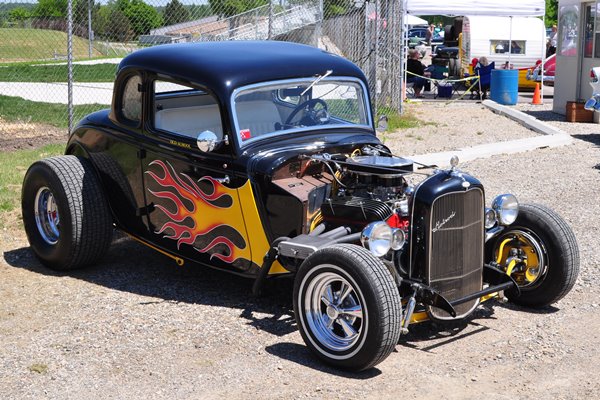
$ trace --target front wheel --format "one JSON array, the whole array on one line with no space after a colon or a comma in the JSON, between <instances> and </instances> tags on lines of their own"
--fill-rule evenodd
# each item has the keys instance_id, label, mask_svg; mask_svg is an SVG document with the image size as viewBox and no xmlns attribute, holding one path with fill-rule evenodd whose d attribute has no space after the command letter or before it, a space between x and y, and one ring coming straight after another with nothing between
<instances>
[{"instance_id":1,"label":"front wheel","mask_svg":"<svg viewBox=\"0 0 600 400\"><path fill-rule=\"evenodd\" d=\"M300 267L294 285L294 306L295 316L301 334L307 346L320 358L326 362L337 367L354 370L363 370L374 366L384 360L393 350L399 339L402 313L400 296L392 276L384 264L365 249L356 245L340 244L319 250L306 259Z\"/></svg>"},{"instance_id":2,"label":"front wheel","mask_svg":"<svg viewBox=\"0 0 600 400\"><path fill-rule=\"evenodd\" d=\"M554 211L544 206L533 204L520 205L518 219L493 241L490 252L490 258L499 263L502 268L517 282L521 291L521 295L510 300L518 304L533 307L543 307L556 302L565 296L573 287L579 272L579 251L575 237L571 229L563 219Z\"/></svg>"}]
</instances>

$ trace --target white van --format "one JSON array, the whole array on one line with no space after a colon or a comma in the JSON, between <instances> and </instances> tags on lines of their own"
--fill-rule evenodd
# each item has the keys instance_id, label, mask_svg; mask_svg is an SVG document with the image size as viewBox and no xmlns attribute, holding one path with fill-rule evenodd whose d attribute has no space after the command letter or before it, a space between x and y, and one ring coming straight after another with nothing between
<instances>
[{"instance_id":1,"label":"white van","mask_svg":"<svg viewBox=\"0 0 600 400\"><path fill-rule=\"evenodd\" d=\"M495 61L496 68L501 68L509 59L514 69L529 68L535 65L536 61L544 58L545 48L545 28L542 19L535 17L511 17L475 16L464 16L462 23L462 36L459 43L462 69L466 72L473 58L487 57L490 62Z\"/></svg>"}]
</instances>

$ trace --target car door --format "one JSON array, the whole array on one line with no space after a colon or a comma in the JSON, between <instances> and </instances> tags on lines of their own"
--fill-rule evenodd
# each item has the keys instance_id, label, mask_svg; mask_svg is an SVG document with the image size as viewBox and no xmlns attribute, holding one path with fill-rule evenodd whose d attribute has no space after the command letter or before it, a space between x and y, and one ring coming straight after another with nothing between
<instances>
[{"instance_id":1,"label":"car door","mask_svg":"<svg viewBox=\"0 0 600 400\"><path fill-rule=\"evenodd\" d=\"M231 170L232 152L224 132L219 104L215 98L201 89L163 80L156 80L148 87L149 115L146 130L148 139L143 147L143 177L150 232L154 242L167 251L208 265L246 272L252 269L252 256L237 189L246 183L248 178ZM200 134L216 137L217 147L211 151L200 151L196 141Z\"/></svg>"}]
</instances>

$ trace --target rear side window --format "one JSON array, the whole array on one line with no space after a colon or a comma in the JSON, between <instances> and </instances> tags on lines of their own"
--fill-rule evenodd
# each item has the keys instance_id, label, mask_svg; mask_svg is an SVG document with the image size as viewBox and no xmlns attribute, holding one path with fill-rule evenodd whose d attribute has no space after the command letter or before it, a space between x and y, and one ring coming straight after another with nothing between
<instances>
[{"instance_id":1,"label":"rear side window","mask_svg":"<svg viewBox=\"0 0 600 400\"><path fill-rule=\"evenodd\" d=\"M223 131L219 107L215 98L203 91L196 88L172 82L156 80L154 84L154 114L153 123L155 129L176 135L196 139L199 134L205 131L210 131L216 135L218 140L223 140Z\"/></svg>"},{"instance_id":2,"label":"rear side window","mask_svg":"<svg viewBox=\"0 0 600 400\"><path fill-rule=\"evenodd\" d=\"M141 76L137 75L132 75L126 82L123 90L121 102L121 113L124 118L131 122L139 123L141 119L142 101L142 94L139 89L142 82L141 80Z\"/></svg>"}]
</instances>

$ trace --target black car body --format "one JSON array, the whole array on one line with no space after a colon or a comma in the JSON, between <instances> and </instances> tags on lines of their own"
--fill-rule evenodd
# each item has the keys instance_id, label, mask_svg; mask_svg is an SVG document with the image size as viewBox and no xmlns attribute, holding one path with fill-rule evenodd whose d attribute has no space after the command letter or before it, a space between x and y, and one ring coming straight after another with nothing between
<instances>
[{"instance_id":1,"label":"black car body","mask_svg":"<svg viewBox=\"0 0 600 400\"><path fill-rule=\"evenodd\" d=\"M228 42L159 46L135 52L120 62L111 109L90 114L77 125L69 139L65 156L38 161L28 170L23 189L23 216L30 243L43 263L55 269L70 269L94 262L108 249L112 225L182 265L190 261L255 278L254 291L259 292L269 277L288 276L295 278L294 306L300 331L308 346L325 361L344 368L363 369L377 364L389 354L409 324L427 319L448 320L468 317L481 301L506 294L511 300L538 307L559 300L573 285L578 269L577 247L571 229L554 213L543 206L519 205L513 195L501 195L486 209L483 184L459 169L436 170L415 185L408 182L415 166L410 160L395 156L377 139L366 78L360 69L345 59L311 47L279 42Z\"/></svg>"}]
</instances>

